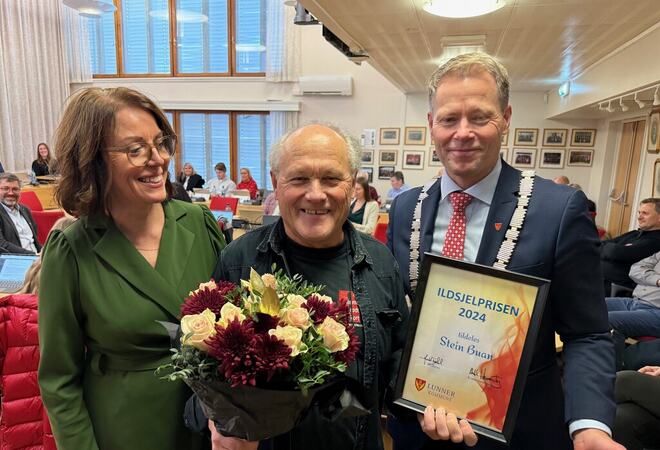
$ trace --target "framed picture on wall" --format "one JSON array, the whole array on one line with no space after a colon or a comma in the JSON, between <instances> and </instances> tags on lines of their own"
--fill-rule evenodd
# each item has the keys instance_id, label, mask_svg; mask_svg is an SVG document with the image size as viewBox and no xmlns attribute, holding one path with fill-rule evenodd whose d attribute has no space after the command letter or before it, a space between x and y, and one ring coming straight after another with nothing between
<instances>
[{"instance_id":1,"label":"framed picture on wall","mask_svg":"<svg viewBox=\"0 0 660 450\"><path fill-rule=\"evenodd\" d=\"M565 147L567 142L568 129L544 129L543 138L543 146L552 147Z\"/></svg>"},{"instance_id":2,"label":"framed picture on wall","mask_svg":"<svg viewBox=\"0 0 660 450\"><path fill-rule=\"evenodd\" d=\"M429 149L429 160L428 165L431 167L443 167L442 161L438 158L435 152L435 148L436 147L432 146Z\"/></svg>"},{"instance_id":3,"label":"framed picture on wall","mask_svg":"<svg viewBox=\"0 0 660 450\"><path fill-rule=\"evenodd\" d=\"M514 148L512 153L511 162L514 167L519 168L534 168L536 163L536 157L537 149L519 148Z\"/></svg>"},{"instance_id":4,"label":"framed picture on wall","mask_svg":"<svg viewBox=\"0 0 660 450\"><path fill-rule=\"evenodd\" d=\"M541 149L541 153L539 167L540 168L560 169L564 168L565 149Z\"/></svg>"},{"instance_id":5,"label":"framed picture on wall","mask_svg":"<svg viewBox=\"0 0 660 450\"><path fill-rule=\"evenodd\" d=\"M651 153L658 153L660 150L659 128L660 126L660 111L653 111L650 116L647 143L647 151Z\"/></svg>"},{"instance_id":6,"label":"framed picture on wall","mask_svg":"<svg viewBox=\"0 0 660 450\"><path fill-rule=\"evenodd\" d=\"M404 145L426 145L426 127L420 126L422 127L405 127L405 134Z\"/></svg>"},{"instance_id":7,"label":"framed picture on wall","mask_svg":"<svg viewBox=\"0 0 660 450\"><path fill-rule=\"evenodd\" d=\"M386 166L379 166L378 174L378 178L382 180L389 180L392 176L395 171L395 166L388 165Z\"/></svg>"},{"instance_id":8,"label":"framed picture on wall","mask_svg":"<svg viewBox=\"0 0 660 450\"><path fill-rule=\"evenodd\" d=\"M571 147L593 147L595 143L596 129L573 129L571 139Z\"/></svg>"},{"instance_id":9,"label":"framed picture on wall","mask_svg":"<svg viewBox=\"0 0 660 450\"><path fill-rule=\"evenodd\" d=\"M373 164L373 160L374 152L373 150L363 150L361 154L361 162L364 164Z\"/></svg>"},{"instance_id":10,"label":"framed picture on wall","mask_svg":"<svg viewBox=\"0 0 660 450\"><path fill-rule=\"evenodd\" d=\"M411 169L420 170L424 168L424 151L409 151L403 150L403 163L402 165L403 169Z\"/></svg>"},{"instance_id":11,"label":"framed picture on wall","mask_svg":"<svg viewBox=\"0 0 660 450\"><path fill-rule=\"evenodd\" d=\"M660 159L657 159L654 164L653 181L652 197L656 198L660 198Z\"/></svg>"},{"instance_id":12,"label":"framed picture on wall","mask_svg":"<svg viewBox=\"0 0 660 450\"><path fill-rule=\"evenodd\" d=\"M570 149L568 156L568 166L573 166L592 167L593 161L594 149Z\"/></svg>"},{"instance_id":13,"label":"framed picture on wall","mask_svg":"<svg viewBox=\"0 0 660 450\"><path fill-rule=\"evenodd\" d=\"M536 146L538 137L538 128L516 128L515 131L514 145L519 146Z\"/></svg>"},{"instance_id":14,"label":"framed picture on wall","mask_svg":"<svg viewBox=\"0 0 660 450\"><path fill-rule=\"evenodd\" d=\"M373 167L361 167L361 169L360 170L368 175L368 182L371 183L373 182Z\"/></svg>"},{"instance_id":15,"label":"framed picture on wall","mask_svg":"<svg viewBox=\"0 0 660 450\"><path fill-rule=\"evenodd\" d=\"M506 162L508 162L508 148L500 148L500 157Z\"/></svg>"},{"instance_id":16,"label":"framed picture on wall","mask_svg":"<svg viewBox=\"0 0 660 450\"><path fill-rule=\"evenodd\" d=\"M388 164L395 165L397 164L398 154L398 150L387 150L381 149L379 155L379 163L382 164Z\"/></svg>"},{"instance_id":17,"label":"framed picture on wall","mask_svg":"<svg viewBox=\"0 0 660 450\"><path fill-rule=\"evenodd\" d=\"M508 129L506 132L502 134L501 139L501 145L506 146L504 145L508 145L508 141L509 135Z\"/></svg>"},{"instance_id":18,"label":"framed picture on wall","mask_svg":"<svg viewBox=\"0 0 660 450\"><path fill-rule=\"evenodd\" d=\"M380 128L379 145L399 145L400 141L400 128Z\"/></svg>"}]
</instances>

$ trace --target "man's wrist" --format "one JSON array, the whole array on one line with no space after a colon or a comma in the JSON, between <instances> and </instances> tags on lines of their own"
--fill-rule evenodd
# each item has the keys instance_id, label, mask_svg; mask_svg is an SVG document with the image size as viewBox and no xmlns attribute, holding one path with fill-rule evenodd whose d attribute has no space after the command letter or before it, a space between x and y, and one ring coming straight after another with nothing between
<instances>
[{"instance_id":1,"label":"man's wrist","mask_svg":"<svg viewBox=\"0 0 660 450\"><path fill-rule=\"evenodd\" d=\"M601 431L605 433L610 436L612 435L611 429L606 425L599 421L591 419L580 419L574 421L569 424L569 433L572 439L575 439L579 433L579 432L589 430L596 430Z\"/></svg>"}]
</instances>

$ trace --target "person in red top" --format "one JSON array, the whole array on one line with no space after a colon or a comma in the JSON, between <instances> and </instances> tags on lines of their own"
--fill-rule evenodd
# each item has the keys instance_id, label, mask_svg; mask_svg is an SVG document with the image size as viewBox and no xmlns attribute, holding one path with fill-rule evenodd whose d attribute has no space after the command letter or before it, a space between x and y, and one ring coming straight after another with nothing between
<instances>
[{"instance_id":1,"label":"person in red top","mask_svg":"<svg viewBox=\"0 0 660 450\"><path fill-rule=\"evenodd\" d=\"M241 181L237 186L237 190L248 190L250 194L250 199L256 199L258 192L258 188L255 180L251 176L250 170L248 168L244 167L240 169Z\"/></svg>"}]
</instances>

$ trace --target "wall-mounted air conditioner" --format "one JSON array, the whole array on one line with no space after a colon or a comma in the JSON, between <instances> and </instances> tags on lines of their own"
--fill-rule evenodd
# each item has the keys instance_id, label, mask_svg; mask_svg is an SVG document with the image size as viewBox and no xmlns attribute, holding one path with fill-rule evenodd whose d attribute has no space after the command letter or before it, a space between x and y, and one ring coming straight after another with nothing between
<instances>
[{"instance_id":1,"label":"wall-mounted air conditioner","mask_svg":"<svg viewBox=\"0 0 660 450\"><path fill-rule=\"evenodd\" d=\"M293 95L327 95L352 96L352 76L307 76L299 77L297 85L293 88Z\"/></svg>"}]
</instances>

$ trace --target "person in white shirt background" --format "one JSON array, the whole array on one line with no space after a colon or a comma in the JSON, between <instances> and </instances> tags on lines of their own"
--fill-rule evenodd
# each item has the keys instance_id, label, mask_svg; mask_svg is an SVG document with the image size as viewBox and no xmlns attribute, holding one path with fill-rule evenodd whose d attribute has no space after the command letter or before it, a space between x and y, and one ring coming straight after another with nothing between
<instances>
[{"instance_id":1,"label":"person in white shirt background","mask_svg":"<svg viewBox=\"0 0 660 450\"><path fill-rule=\"evenodd\" d=\"M226 165L222 162L220 162L215 165L215 171L217 178L213 179L208 182L206 186L212 196L213 195L226 196L231 194L236 188L236 184L226 175L227 171Z\"/></svg>"}]
</instances>

